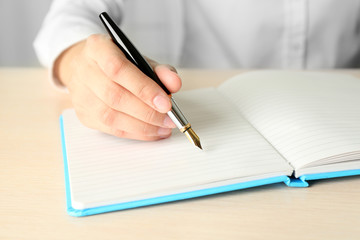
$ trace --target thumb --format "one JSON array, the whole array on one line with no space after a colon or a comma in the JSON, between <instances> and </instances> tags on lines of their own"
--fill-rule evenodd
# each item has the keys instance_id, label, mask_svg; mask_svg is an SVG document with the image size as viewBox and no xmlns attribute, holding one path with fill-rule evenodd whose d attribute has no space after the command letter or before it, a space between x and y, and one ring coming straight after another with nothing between
<instances>
[{"instance_id":1,"label":"thumb","mask_svg":"<svg viewBox=\"0 0 360 240\"><path fill-rule=\"evenodd\" d=\"M159 78L170 92L173 93L179 91L182 85L182 83L181 79L177 73L174 67L173 67L169 65L156 65L154 69L155 72Z\"/></svg>"},{"instance_id":2,"label":"thumb","mask_svg":"<svg viewBox=\"0 0 360 240\"><path fill-rule=\"evenodd\" d=\"M167 64L160 64L157 62L151 59L146 57L146 59L151 66L154 70L156 74L168 90L172 93L179 91L182 85L182 83L181 79L177 73L176 69L172 66Z\"/></svg>"}]
</instances>

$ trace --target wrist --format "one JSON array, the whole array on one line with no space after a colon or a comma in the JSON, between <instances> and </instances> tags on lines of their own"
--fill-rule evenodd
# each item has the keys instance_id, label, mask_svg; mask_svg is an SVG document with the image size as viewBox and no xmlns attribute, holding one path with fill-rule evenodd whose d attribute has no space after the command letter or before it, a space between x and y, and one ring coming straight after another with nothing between
<instances>
[{"instance_id":1,"label":"wrist","mask_svg":"<svg viewBox=\"0 0 360 240\"><path fill-rule=\"evenodd\" d=\"M55 60L53 70L53 74L56 79L58 79L61 84L67 87L70 81L73 74L74 64L75 63L74 59L76 59L79 54L80 54L83 47L83 41L82 41L71 46L61 53L57 59Z\"/></svg>"}]
</instances>

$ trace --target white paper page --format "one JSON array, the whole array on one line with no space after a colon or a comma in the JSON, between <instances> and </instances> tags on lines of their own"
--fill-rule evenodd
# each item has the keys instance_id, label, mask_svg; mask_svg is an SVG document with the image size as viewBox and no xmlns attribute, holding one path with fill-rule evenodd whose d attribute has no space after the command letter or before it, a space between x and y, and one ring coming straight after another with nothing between
<instances>
[{"instance_id":1,"label":"white paper page","mask_svg":"<svg viewBox=\"0 0 360 240\"><path fill-rule=\"evenodd\" d=\"M243 115L296 169L306 166L314 166L327 163L335 162L348 153L353 155L352 161L360 159L360 80L348 75L325 73L303 72L291 71L287 72L271 71L261 71L240 75L220 86L220 91L227 95L236 104ZM346 156L343 160L350 160Z\"/></svg>"},{"instance_id":2,"label":"white paper page","mask_svg":"<svg viewBox=\"0 0 360 240\"><path fill-rule=\"evenodd\" d=\"M215 89L206 89L185 92L175 95L177 102L199 136L204 150L202 151L189 143L186 137L175 128L173 134L169 139L152 142L146 142L116 138L82 126L77 119L73 110L66 110L63 115L72 200L74 208L85 208L141 199L145 197L153 197L181 192L201 186L218 186L221 181L230 183L236 178L257 179L253 176L287 175L292 173L292 169L270 144L246 122L220 95Z\"/></svg>"}]
</instances>

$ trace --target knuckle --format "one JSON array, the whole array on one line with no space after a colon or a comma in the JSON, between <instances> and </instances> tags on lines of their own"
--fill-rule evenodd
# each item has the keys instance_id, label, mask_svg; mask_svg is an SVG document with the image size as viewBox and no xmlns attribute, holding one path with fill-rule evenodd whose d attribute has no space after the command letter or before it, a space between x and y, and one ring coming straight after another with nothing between
<instances>
[{"instance_id":1,"label":"knuckle","mask_svg":"<svg viewBox=\"0 0 360 240\"><path fill-rule=\"evenodd\" d=\"M117 129L113 129L111 134L117 137L121 138L125 138L127 133L125 131Z\"/></svg>"},{"instance_id":2,"label":"knuckle","mask_svg":"<svg viewBox=\"0 0 360 240\"><path fill-rule=\"evenodd\" d=\"M93 46L95 47L98 46L100 39L101 41L102 35L98 34L93 34L89 36L86 40L86 45L90 47L94 47Z\"/></svg>"},{"instance_id":3,"label":"knuckle","mask_svg":"<svg viewBox=\"0 0 360 240\"><path fill-rule=\"evenodd\" d=\"M158 136L158 133L159 127L155 126L151 124L146 123L142 123L144 124L138 129L142 129L141 130L140 134L144 136L148 136L146 137L152 136L150 137Z\"/></svg>"},{"instance_id":4,"label":"knuckle","mask_svg":"<svg viewBox=\"0 0 360 240\"><path fill-rule=\"evenodd\" d=\"M104 125L109 126L113 126L115 121L116 115L114 110L110 108L106 108L106 109L100 112L100 120Z\"/></svg>"},{"instance_id":5,"label":"knuckle","mask_svg":"<svg viewBox=\"0 0 360 240\"><path fill-rule=\"evenodd\" d=\"M144 121L147 123L151 123L155 122L155 121L157 117L157 111L153 109L151 109L147 110L144 114L145 114Z\"/></svg>"},{"instance_id":6,"label":"knuckle","mask_svg":"<svg viewBox=\"0 0 360 240\"><path fill-rule=\"evenodd\" d=\"M139 97L138 98L146 100L148 100L152 99L152 98L154 94L152 94L151 84L148 85L144 83L144 84L139 85L137 90L137 94L135 94Z\"/></svg>"},{"instance_id":7,"label":"knuckle","mask_svg":"<svg viewBox=\"0 0 360 240\"><path fill-rule=\"evenodd\" d=\"M92 55L93 48L94 49L96 49L96 46L99 46L100 36L99 34L92 34L94 35L90 35L85 41L85 45L84 50L85 55L89 56L90 58Z\"/></svg>"},{"instance_id":8,"label":"knuckle","mask_svg":"<svg viewBox=\"0 0 360 240\"><path fill-rule=\"evenodd\" d=\"M155 131L154 132L154 128L149 124L144 123L142 127L142 134L146 136L153 136Z\"/></svg>"},{"instance_id":9,"label":"knuckle","mask_svg":"<svg viewBox=\"0 0 360 240\"><path fill-rule=\"evenodd\" d=\"M127 104L126 102L127 100L125 91L124 91L120 88L115 88L117 89L111 88L110 88L106 90L105 95L106 99L106 103L111 107L115 109L119 109L121 105Z\"/></svg>"},{"instance_id":10,"label":"knuckle","mask_svg":"<svg viewBox=\"0 0 360 240\"><path fill-rule=\"evenodd\" d=\"M114 79L118 78L124 72L128 66L128 63L122 59L121 60L118 56L112 55L107 57L104 64L103 69L105 73L109 78Z\"/></svg>"}]
</instances>

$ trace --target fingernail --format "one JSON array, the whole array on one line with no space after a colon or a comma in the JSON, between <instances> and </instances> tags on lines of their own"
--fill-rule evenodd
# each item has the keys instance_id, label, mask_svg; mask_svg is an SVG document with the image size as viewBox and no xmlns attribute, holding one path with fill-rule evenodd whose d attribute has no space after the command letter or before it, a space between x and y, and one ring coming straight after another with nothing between
<instances>
[{"instance_id":1,"label":"fingernail","mask_svg":"<svg viewBox=\"0 0 360 240\"><path fill-rule=\"evenodd\" d=\"M176 126L169 116L166 116L163 123L164 126L170 128L175 128Z\"/></svg>"},{"instance_id":2,"label":"fingernail","mask_svg":"<svg viewBox=\"0 0 360 240\"><path fill-rule=\"evenodd\" d=\"M170 110L171 106L170 101L168 97L165 97L161 95L159 95L154 98L153 102L155 106L159 111L164 113Z\"/></svg>"},{"instance_id":3,"label":"fingernail","mask_svg":"<svg viewBox=\"0 0 360 240\"><path fill-rule=\"evenodd\" d=\"M167 136L171 133L172 129L170 128L159 128L158 131L158 135L161 136Z\"/></svg>"}]
</instances>

